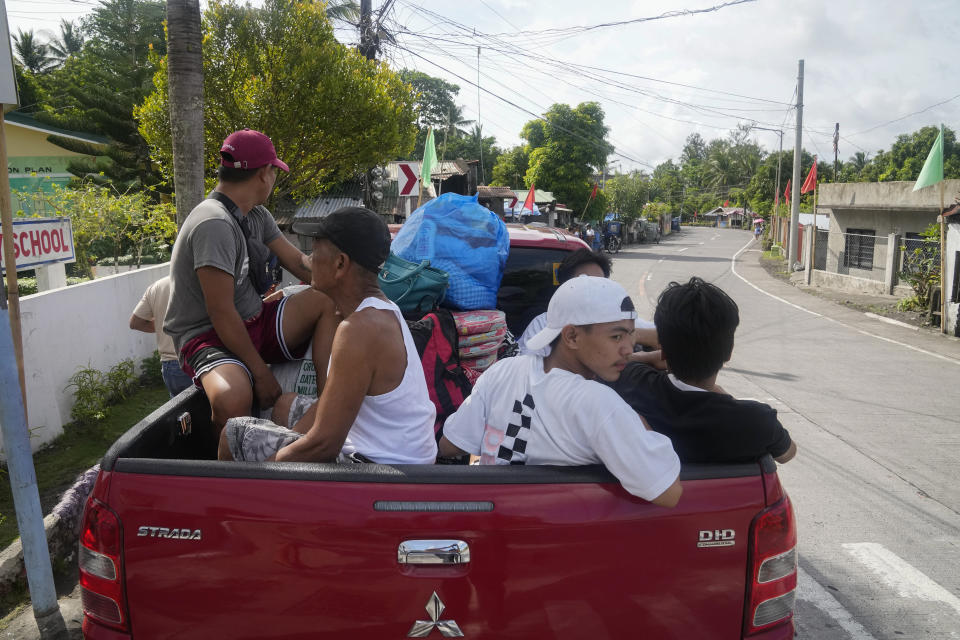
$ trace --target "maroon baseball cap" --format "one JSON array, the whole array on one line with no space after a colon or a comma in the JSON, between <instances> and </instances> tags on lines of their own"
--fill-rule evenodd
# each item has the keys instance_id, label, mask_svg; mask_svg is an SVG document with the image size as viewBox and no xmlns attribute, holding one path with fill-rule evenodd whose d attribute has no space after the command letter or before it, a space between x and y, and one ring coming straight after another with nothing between
<instances>
[{"instance_id":1,"label":"maroon baseball cap","mask_svg":"<svg viewBox=\"0 0 960 640\"><path fill-rule=\"evenodd\" d=\"M220 150L222 165L240 169L256 169L268 165L273 165L289 173L289 167L277 157L275 148L270 138L262 132L247 128L231 133L224 141Z\"/></svg>"}]
</instances>

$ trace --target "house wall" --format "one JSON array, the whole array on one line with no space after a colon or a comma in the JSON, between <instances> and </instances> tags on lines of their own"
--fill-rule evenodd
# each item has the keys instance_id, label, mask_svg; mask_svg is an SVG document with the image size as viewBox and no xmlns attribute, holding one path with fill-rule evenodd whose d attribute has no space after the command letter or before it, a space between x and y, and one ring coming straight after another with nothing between
<instances>
[{"instance_id":1,"label":"house wall","mask_svg":"<svg viewBox=\"0 0 960 640\"><path fill-rule=\"evenodd\" d=\"M845 291L878 295L887 295L884 282L870 279L818 270L812 270L811 283L815 286L841 291ZM895 285L893 298L901 298L913 294L912 289L905 285Z\"/></svg>"},{"instance_id":2,"label":"house wall","mask_svg":"<svg viewBox=\"0 0 960 640\"><path fill-rule=\"evenodd\" d=\"M12 211L25 208L25 204L16 196L16 191L51 191L53 184L67 184L73 176L67 170L67 165L74 159L90 157L54 145L46 140L48 133L26 128L7 121L5 128L10 186L12 192Z\"/></svg>"},{"instance_id":3,"label":"house wall","mask_svg":"<svg viewBox=\"0 0 960 640\"><path fill-rule=\"evenodd\" d=\"M169 262L103 278L84 283L20 298L28 416L32 449L36 450L62 433L63 425L71 421L70 412L73 405L73 391L67 388L71 376L80 368L90 367L102 371L107 371L122 360L132 358L139 374L141 360L151 355L156 348L155 336L129 329L129 319L133 309L148 286L169 273Z\"/></svg>"},{"instance_id":4,"label":"house wall","mask_svg":"<svg viewBox=\"0 0 960 640\"><path fill-rule=\"evenodd\" d=\"M947 276L946 282L947 286L946 294L947 298L945 326L948 334L960 336L960 303L952 301L954 294L954 284L957 272L960 267L957 260L957 254L960 250L960 221L947 224L946 245L945 258L946 256L945 272Z\"/></svg>"}]
</instances>

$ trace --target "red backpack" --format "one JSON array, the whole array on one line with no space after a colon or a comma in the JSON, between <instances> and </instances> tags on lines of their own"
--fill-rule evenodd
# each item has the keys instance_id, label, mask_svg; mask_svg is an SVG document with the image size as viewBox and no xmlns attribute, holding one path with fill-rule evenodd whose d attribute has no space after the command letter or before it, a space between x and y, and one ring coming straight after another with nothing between
<instances>
[{"instance_id":1,"label":"red backpack","mask_svg":"<svg viewBox=\"0 0 960 640\"><path fill-rule=\"evenodd\" d=\"M441 438L443 424L447 417L456 411L471 392L472 387L461 365L458 350L458 336L456 324L449 310L437 309L423 317L418 321L407 321L420 356L430 398L436 409L435 435L438 442Z\"/></svg>"}]
</instances>

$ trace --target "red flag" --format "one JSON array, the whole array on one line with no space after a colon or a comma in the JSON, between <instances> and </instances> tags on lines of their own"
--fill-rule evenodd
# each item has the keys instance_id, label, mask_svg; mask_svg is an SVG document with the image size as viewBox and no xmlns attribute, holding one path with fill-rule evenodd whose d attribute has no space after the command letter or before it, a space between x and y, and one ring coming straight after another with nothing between
<instances>
[{"instance_id":1,"label":"red flag","mask_svg":"<svg viewBox=\"0 0 960 640\"><path fill-rule=\"evenodd\" d=\"M532 213L534 211L535 195L535 188L534 184L532 184L523 206L523 210L528 210Z\"/></svg>"},{"instance_id":2,"label":"red flag","mask_svg":"<svg viewBox=\"0 0 960 640\"><path fill-rule=\"evenodd\" d=\"M817 158L815 155L814 161L809 173L800 190L801 194L815 190L817 181Z\"/></svg>"},{"instance_id":3,"label":"red flag","mask_svg":"<svg viewBox=\"0 0 960 640\"><path fill-rule=\"evenodd\" d=\"M725 207L729 207L729 200L726 200L723 206Z\"/></svg>"},{"instance_id":4,"label":"red flag","mask_svg":"<svg viewBox=\"0 0 960 640\"><path fill-rule=\"evenodd\" d=\"M592 199L596 197L598 189L598 185L596 182L593 187L592 192L590 198Z\"/></svg>"},{"instance_id":5,"label":"red flag","mask_svg":"<svg viewBox=\"0 0 960 640\"><path fill-rule=\"evenodd\" d=\"M514 197L511 202L508 206L511 210L515 207L518 201L518 197Z\"/></svg>"},{"instance_id":6,"label":"red flag","mask_svg":"<svg viewBox=\"0 0 960 640\"><path fill-rule=\"evenodd\" d=\"M786 203L789 204L790 200L791 182L789 178L784 192L784 194Z\"/></svg>"}]
</instances>

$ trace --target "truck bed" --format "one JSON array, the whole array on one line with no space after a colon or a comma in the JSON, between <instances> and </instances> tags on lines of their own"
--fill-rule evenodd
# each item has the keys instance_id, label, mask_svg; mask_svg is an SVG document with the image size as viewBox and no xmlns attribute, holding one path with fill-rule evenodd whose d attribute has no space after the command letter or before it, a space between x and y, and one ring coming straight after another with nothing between
<instances>
[{"instance_id":1,"label":"truck bed","mask_svg":"<svg viewBox=\"0 0 960 640\"><path fill-rule=\"evenodd\" d=\"M743 626L751 521L769 502L765 488L776 468L771 459L740 465L684 465L681 475L685 492L677 508L665 509L629 495L603 467L294 464L218 462L209 426L209 409L202 394L188 390L124 434L105 456L94 496L117 514L122 526L124 584L132 638L292 638L391 637L452 637L454 627L466 637L740 638ZM462 543L470 550L458 563L438 565L399 562L402 544L423 540ZM182 434L177 417L190 412L193 431Z\"/></svg>"}]
</instances>

